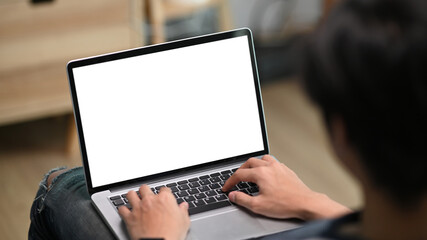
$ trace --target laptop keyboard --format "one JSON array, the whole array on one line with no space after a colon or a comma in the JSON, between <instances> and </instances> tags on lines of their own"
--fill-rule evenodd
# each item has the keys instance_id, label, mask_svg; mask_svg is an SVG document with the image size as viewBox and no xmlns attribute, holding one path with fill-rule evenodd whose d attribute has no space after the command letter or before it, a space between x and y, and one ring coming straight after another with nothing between
<instances>
[{"instance_id":1,"label":"laptop keyboard","mask_svg":"<svg viewBox=\"0 0 427 240\"><path fill-rule=\"evenodd\" d=\"M221 189L225 182L237 168L234 169L223 171L184 180L176 182L174 182L150 188L155 194L159 193L161 187L169 187L176 199L178 204L179 204L185 201L189 203L189 213L190 215L224 207L232 205L228 198L228 193L222 192ZM229 191L240 191L250 195L256 195L259 191L258 187L256 184L248 182L240 182ZM125 206L132 209L125 194L110 196L110 200L117 209L121 206ZM139 191L135 192L141 197Z\"/></svg>"}]
</instances>

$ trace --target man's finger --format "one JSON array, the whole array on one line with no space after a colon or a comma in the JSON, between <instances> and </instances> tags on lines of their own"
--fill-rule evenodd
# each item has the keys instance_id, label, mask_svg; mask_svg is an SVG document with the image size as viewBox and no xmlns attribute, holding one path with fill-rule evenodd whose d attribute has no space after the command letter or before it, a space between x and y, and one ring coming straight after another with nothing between
<instances>
[{"instance_id":1,"label":"man's finger","mask_svg":"<svg viewBox=\"0 0 427 240\"><path fill-rule=\"evenodd\" d=\"M253 169L238 169L225 183L222 189L225 192L232 188L234 186L238 183L242 181L248 182L252 182L257 183L256 174L256 167L255 169L251 168Z\"/></svg>"},{"instance_id":2,"label":"man's finger","mask_svg":"<svg viewBox=\"0 0 427 240\"><path fill-rule=\"evenodd\" d=\"M183 203L179 204L179 208L187 214L188 214L188 210L189 206L187 202L181 202Z\"/></svg>"},{"instance_id":3,"label":"man's finger","mask_svg":"<svg viewBox=\"0 0 427 240\"><path fill-rule=\"evenodd\" d=\"M251 207L251 202L253 201L254 197L250 196L249 195L242 192L236 191L234 191L229 193L229 198L232 202L236 204L244 207L250 210L252 210Z\"/></svg>"},{"instance_id":4,"label":"man's finger","mask_svg":"<svg viewBox=\"0 0 427 240\"><path fill-rule=\"evenodd\" d=\"M263 166L267 165L267 162L264 160L256 158L251 158L248 160L243 164L242 164L240 168L242 169L245 168L253 168L261 166Z\"/></svg>"},{"instance_id":5,"label":"man's finger","mask_svg":"<svg viewBox=\"0 0 427 240\"><path fill-rule=\"evenodd\" d=\"M130 216L131 212L126 206L121 206L120 208L119 206L118 212L120 216L125 222L126 223L129 216Z\"/></svg>"},{"instance_id":6,"label":"man's finger","mask_svg":"<svg viewBox=\"0 0 427 240\"><path fill-rule=\"evenodd\" d=\"M138 204L140 200L138 196L135 191L132 190L128 192L126 196L129 201L130 205L131 203L132 208L138 208Z\"/></svg>"},{"instance_id":7,"label":"man's finger","mask_svg":"<svg viewBox=\"0 0 427 240\"><path fill-rule=\"evenodd\" d=\"M161 187L159 191L158 196L161 198L166 199L170 202L174 202L176 205L176 199L173 195L171 189L167 187Z\"/></svg>"},{"instance_id":8,"label":"man's finger","mask_svg":"<svg viewBox=\"0 0 427 240\"><path fill-rule=\"evenodd\" d=\"M270 162L277 162L277 158L276 160L273 156L269 155L265 155L261 158L265 161Z\"/></svg>"},{"instance_id":9,"label":"man's finger","mask_svg":"<svg viewBox=\"0 0 427 240\"><path fill-rule=\"evenodd\" d=\"M161 192L171 192L171 189L167 187L161 187L159 191L159 195Z\"/></svg>"},{"instance_id":10,"label":"man's finger","mask_svg":"<svg viewBox=\"0 0 427 240\"><path fill-rule=\"evenodd\" d=\"M141 184L140 191L141 199L145 197L145 196L149 196L154 195L154 194L148 185L144 184L142 186Z\"/></svg>"}]
</instances>

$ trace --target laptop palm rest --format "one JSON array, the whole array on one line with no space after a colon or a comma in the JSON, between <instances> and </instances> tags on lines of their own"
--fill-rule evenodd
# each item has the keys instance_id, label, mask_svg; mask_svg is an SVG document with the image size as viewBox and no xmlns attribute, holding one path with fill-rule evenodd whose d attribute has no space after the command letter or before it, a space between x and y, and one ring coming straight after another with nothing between
<instances>
[{"instance_id":1,"label":"laptop palm rest","mask_svg":"<svg viewBox=\"0 0 427 240\"><path fill-rule=\"evenodd\" d=\"M190 230L187 239L191 240L206 239L245 239L257 237L269 234L299 227L300 224L290 221L276 220L262 217L246 211L239 211L237 208L230 211L215 214L211 214L204 217L198 217L192 218Z\"/></svg>"}]
</instances>

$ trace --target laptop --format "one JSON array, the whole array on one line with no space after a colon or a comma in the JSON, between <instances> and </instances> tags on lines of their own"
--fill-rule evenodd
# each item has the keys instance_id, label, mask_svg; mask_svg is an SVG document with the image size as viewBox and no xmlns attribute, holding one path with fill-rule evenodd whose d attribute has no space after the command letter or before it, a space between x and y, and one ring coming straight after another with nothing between
<instances>
[{"instance_id":1,"label":"laptop","mask_svg":"<svg viewBox=\"0 0 427 240\"><path fill-rule=\"evenodd\" d=\"M271 219L257 215L231 203L221 189L222 185L241 164L251 157L260 157L269 153L269 149L252 36L250 29L245 28L197 37L75 60L68 63L67 68L87 187L95 208L118 239L129 239L124 223L118 215L118 207L124 205L131 208L125 194L130 190L137 190L141 184L148 184L156 194L162 185L170 187L178 203L185 201L189 202L191 223L187 239L243 239L257 237L298 227L298 222ZM233 188L255 196L259 190L257 184L242 182Z\"/></svg>"}]
</instances>

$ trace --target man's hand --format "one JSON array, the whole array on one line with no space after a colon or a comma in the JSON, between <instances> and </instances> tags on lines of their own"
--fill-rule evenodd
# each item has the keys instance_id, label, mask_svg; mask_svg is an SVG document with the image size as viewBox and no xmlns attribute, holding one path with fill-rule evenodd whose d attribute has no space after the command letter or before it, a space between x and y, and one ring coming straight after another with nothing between
<instances>
[{"instance_id":1,"label":"man's hand","mask_svg":"<svg viewBox=\"0 0 427 240\"><path fill-rule=\"evenodd\" d=\"M126 225L131 238L134 240L142 238L163 238L167 240L172 240L183 239L185 238L190 225L190 221L188 213L188 205L185 201L178 206L178 205L169 188L161 187L159 194L155 195L147 185L141 185L140 190L141 200L137 195L135 191L129 191L127 197L132 207L132 212L126 207L119 207L119 213Z\"/></svg>"},{"instance_id":2,"label":"man's hand","mask_svg":"<svg viewBox=\"0 0 427 240\"><path fill-rule=\"evenodd\" d=\"M252 182L257 184L259 188L259 195L253 197L238 191L229 192L229 197L232 202L247 208L256 213L270 217L277 218L297 218L305 220L310 220L320 218L325 218L338 216L349 212L349 209L329 199L326 195L315 192L308 188L298 177L295 173L283 164L277 161L269 155L265 155L262 159L252 158L243 164L225 183L222 190L225 192L241 181Z\"/></svg>"}]
</instances>

